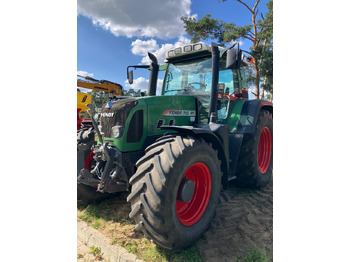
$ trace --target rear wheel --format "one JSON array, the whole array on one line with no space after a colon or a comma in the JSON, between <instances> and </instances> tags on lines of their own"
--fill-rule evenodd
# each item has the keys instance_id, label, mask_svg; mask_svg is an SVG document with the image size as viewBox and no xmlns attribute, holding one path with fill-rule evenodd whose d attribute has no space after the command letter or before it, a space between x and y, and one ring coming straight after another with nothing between
<instances>
[{"instance_id":1,"label":"rear wheel","mask_svg":"<svg viewBox=\"0 0 350 262\"><path fill-rule=\"evenodd\" d=\"M211 145L200 139L172 135L168 135L161 138L146 149L145 154L136 164L137 170L130 180L132 187L131 193L127 199L131 204L132 209L129 216L134 219L137 225L135 230L141 230L159 245L167 249L180 250L194 243L207 229L215 213L221 187L221 176L220 163L216 152Z\"/></svg>"},{"instance_id":2,"label":"rear wheel","mask_svg":"<svg viewBox=\"0 0 350 262\"><path fill-rule=\"evenodd\" d=\"M236 177L237 175L236 184L247 187L256 188L261 188L267 185L271 178L273 165L273 122L272 115L269 111L261 110L258 116L257 124L253 134L245 134L243 139L237 166Z\"/></svg>"}]
</instances>

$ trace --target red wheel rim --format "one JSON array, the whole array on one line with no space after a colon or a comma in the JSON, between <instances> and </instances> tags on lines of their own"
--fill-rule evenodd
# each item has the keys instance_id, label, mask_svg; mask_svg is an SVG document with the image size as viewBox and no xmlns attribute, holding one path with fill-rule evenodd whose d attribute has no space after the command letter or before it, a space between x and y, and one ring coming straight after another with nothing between
<instances>
[{"instance_id":1,"label":"red wheel rim","mask_svg":"<svg viewBox=\"0 0 350 262\"><path fill-rule=\"evenodd\" d=\"M261 133L258 148L258 163L261 173L265 173L268 169L270 164L272 152L272 138L270 130L268 127L264 127Z\"/></svg>"},{"instance_id":2,"label":"red wheel rim","mask_svg":"<svg viewBox=\"0 0 350 262\"><path fill-rule=\"evenodd\" d=\"M92 150L86 158L85 161L85 168L90 171L91 171L90 168L91 170L91 165L90 165L94 155L93 151Z\"/></svg>"},{"instance_id":3,"label":"red wheel rim","mask_svg":"<svg viewBox=\"0 0 350 262\"><path fill-rule=\"evenodd\" d=\"M176 210L177 216L179 220L182 224L186 226L190 226L196 223L202 216L205 211L210 199L211 194L211 190L212 184L210 172L207 166L203 163L196 163L191 165L185 173L182 178L183 179L191 180L194 184L194 192L192 197L190 201L186 202L182 202L178 197L176 200Z\"/></svg>"}]
</instances>

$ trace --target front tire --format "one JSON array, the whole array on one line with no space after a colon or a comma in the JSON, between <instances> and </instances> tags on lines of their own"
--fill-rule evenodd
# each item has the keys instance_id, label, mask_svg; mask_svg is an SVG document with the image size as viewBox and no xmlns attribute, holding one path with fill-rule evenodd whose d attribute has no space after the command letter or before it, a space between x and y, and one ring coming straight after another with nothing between
<instances>
[{"instance_id":1,"label":"front tire","mask_svg":"<svg viewBox=\"0 0 350 262\"><path fill-rule=\"evenodd\" d=\"M131 211L129 215L136 223L136 230L141 230L157 244L165 249L180 250L192 245L208 228L215 213L221 187L221 176L220 163L217 153L210 144L201 139L183 136L168 135L161 138L146 149L145 154L136 164L137 172L131 177L130 182L132 186L131 193L127 199L131 204Z\"/></svg>"}]
</instances>

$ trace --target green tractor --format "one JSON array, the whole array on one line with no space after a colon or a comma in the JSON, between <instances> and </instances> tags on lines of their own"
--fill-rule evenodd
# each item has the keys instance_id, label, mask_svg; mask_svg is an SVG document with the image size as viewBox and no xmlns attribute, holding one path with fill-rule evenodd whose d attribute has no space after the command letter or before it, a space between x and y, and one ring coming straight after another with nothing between
<instances>
[{"instance_id":1,"label":"green tractor","mask_svg":"<svg viewBox=\"0 0 350 262\"><path fill-rule=\"evenodd\" d=\"M126 200L132 204L129 216L136 221L136 230L142 231L157 244L166 249L181 250L194 243L207 230L214 215L219 198L220 191L227 188L229 181L234 180L237 185L254 188L263 188L270 180L272 172L273 104L262 100L248 100L248 95L241 50L234 44L225 49L213 43L209 46L203 43L196 43L169 50L166 55L165 65L159 66L156 57L150 53L151 65L128 66L127 71L129 82L133 83L133 71L129 68L147 68L150 72L148 91L149 96L108 102L101 109L101 125L96 128L99 142L94 149L96 164L93 170L82 169L78 176L78 183L96 187L99 192L113 193L123 191L131 191ZM156 96L156 84L159 70L165 70L161 96Z\"/></svg>"}]
</instances>

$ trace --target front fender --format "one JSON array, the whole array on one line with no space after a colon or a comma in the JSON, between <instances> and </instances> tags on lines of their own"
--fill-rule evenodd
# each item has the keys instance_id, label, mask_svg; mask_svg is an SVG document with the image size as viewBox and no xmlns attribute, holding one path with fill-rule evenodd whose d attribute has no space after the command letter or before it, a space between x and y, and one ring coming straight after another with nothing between
<instances>
[{"instance_id":1,"label":"front fender","mask_svg":"<svg viewBox=\"0 0 350 262\"><path fill-rule=\"evenodd\" d=\"M221 160L221 170L223 171L222 184L225 190L227 187L228 178L229 156L229 151L228 146L229 142L229 135L228 126L222 125L211 123L212 124L202 125L197 127L191 126L161 126L160 128L163 130L172 130L188 135L195 137L200 137L206 141L207 143L211 143L214 149L217 150L219 159Z\"/></svg>"}]
</instances>

